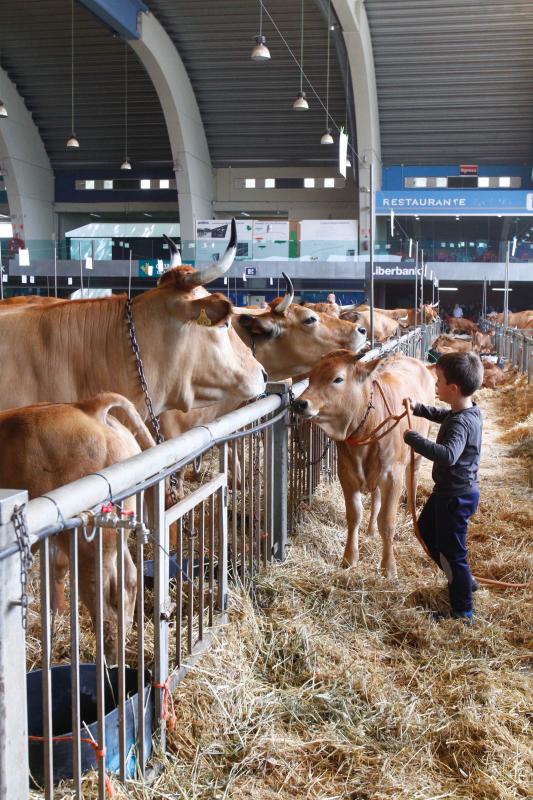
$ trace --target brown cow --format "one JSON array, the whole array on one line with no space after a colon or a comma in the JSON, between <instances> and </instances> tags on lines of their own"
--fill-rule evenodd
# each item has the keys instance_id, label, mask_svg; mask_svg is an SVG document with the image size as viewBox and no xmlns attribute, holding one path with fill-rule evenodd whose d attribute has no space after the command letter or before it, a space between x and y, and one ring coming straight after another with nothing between
<instances>
[{"instance_id":1,"label":"brown cow","mask_svg":"<svg viewBox=\"0 0 533 800\"><path fill-rule=\"evenodd\" d=\"M58 487L130 457L155 444L148 430L134 407L126 398L114 393L101 393L89 399L75 404L41 404L0 412L0 486L7 488L27 488L30 499L43 495ZM117 530L103 528L104 618L104 641L106 657L112 664L117 658ZM89 611L92 621L96 625L95 568L94 545L80 535L78 540L79 554L79 597ZM67 609L63 583L69 560L69 534L64 533L53 538L58 548L54 558L53 607L61 611ZM128 629L132 623L136 592L136 570L125 542L125 617ZM119 408L126 416L134 435L108 413Z\"/></svg>"},{"instance_id":2,"label":"brown cow","mask_svg":"<svg viewBox=\"0 0 533 800\"><path fill-rule=\"evenodd\" d=\"M489 361L483 361L484 372L482 384L483 388L489 388L494 389L499 386L504 385L514 380L517 376L518 368L516 367L506 370L499 367L495 364Z\"/></svg>"},{"instance_id":3,"label":"brown cow","mask_svg":"<svg viewBox=\"0 0 533 800\"><path fill-rule=\"evenodd\" d=\"M222 294L209 295L202 285L215 279L229 269L236 251L236 232L233 224L233 235L223 258L201 273L190 267L175 266L162 276L157 287L135 297L132 306L136 337L155 413L171 408L185 410L222 401L231 395L238 402L257 396L264 390L266 376L262 367L234 331L231 322L232 305ZM81 300L25 308L0 315L0 408L13 408L40 402L73 402L102 391L115 391L129 398L144 419L148 415L125 319L126 299L123 295L97 299Z\"/></svg>"},{"instance_id":4,"label":"brown cow","mask_svg":"<svg viewBox=\"0 0 533 800\"><path fill-rule=\"evenodd\" d=\"M447 314L444 319L450 333L456 332L459 333L463 333L471 335L478 330L477 325L471 320L464 318L456 318Z\"/></svg>"},{"instance_id":5,"label":"brown cow","mask_svg":"<svg viewBox=\"0 0 533 800\"><path fill-rule=\"evenodd\" d=\"M53 297L34 295L27 295L23 296L16 296L0 300L0 311L12 309L18 309L19 307L38 306L47 306L56 303L69 302L58 298Z\"/></svg>"},{"instance_id":6,"label":"brown cow","mask_svg":"<svg viewBox=\"0 0 533 800\"><path fill-rule=\"evenodd\" d=\"M483 352L486 353L492 353L494 350L494 340L495 332L493 331L487 333L483 333L480 331L475 331L472 336L473 350L479 353Z\"/></svg>"},{"instance_id":7,"label":"brown cow","mask_svg":"<svg viewBox=\"0 0 533 800\"><path fill-rule=\"evenodd\" d=\"M424 304L422 307L422 315L420 309L408 308L387 309L375 308L375 311L398 321L402 328L414 327L414 326L429 322L436 318L438 302L433 304ZM355 310L365 311L369 311L370 307L363 304L355 307Z\"/></svg>"},{"instance_id":8,"label":"brown cow","mask_svg":"<svg viewBox=\"0 0 533 800\"><path fill-rule=\"evenodd\" d=\"M509 327L515 327L521 329L529 329L533 328L533 310L526 310L518 312L510 312L508 315L508 323ZM503 324L504 318L504 313L494 313L489 315L488 314L490 320L496 323Z\"/></svg>"},{"instance_id":9,"label":"brown cow","mask_svg":"<svg viewBox=\"0 0 533 800\"><path fill-rule=\"evenodd\" d=\"M302 305L293 305L294 290L290 281L285 275L287 282L287 294L282 298L276 299L267 310L251 316L246 309L235 309L234 319L235 329L243 341L253 348L256 357L263 365L270 379L274 381L306 374L322 356L334 349L345 348L358 352L366 342L366 329L360 324L354 324L326 313L321 313ZM231 398L215 406L186 413L173 411L161 414L161 427L166 439L176 436L197 425L208 423L218 417L235 409L239 404Z\"/></svg>"},{"instance_id":10,"label":"brown cow","mask_svg":"<svg viewBox=\"0 0 533 800\"><path fill-rule=\"evenodd\" d=\"M309 386L293 406L297 412L322 428L326 434L337 442L338 462L338 475L345 498L348 534L343 560L345 566L356 565L359 556L358 532L362 517L361 493L372 492L379 509L377 520L383 546L381 569L389 577L396 577L396 566L393 547L397 511L410 455L409 447L403 442L403 434L407 427L406 420L402 421L381 439L359 446L347 439L364 441L379 424L389 416L380 388L394 413L402 412L402 399L412 395L425 404L433 404L435 396L435 381L422 362L402 355L365 363L348 351L337 351L326 356L310 373ZM413 417L412 424L422 435L427 436L429 422L420 417ZM415 457L415 467L417 471L420 458ZM408 481L408 494L412 490Z\"/></svg>"},{"instance_id":11,"label":"brown cow","mask_svg":"<svg viewBox=\"0 0 533 800\"><path fill-rule=\"evenodd\" d=\"M356 310L354 306L340 306L330 303L303 303L304 307L336 317L340 315L340 319L344 320L365 328L367 332L370 331L370 312L363 310ZM377 343L382 343L392 337L400 334L400 328L397 321L375 310L374 315L374 338Z\"/></svg>"},{"instance_id":12,"label":"brown cow","mask_svg":"<svg viewBox=\"0 0 533 800\"><path fill-rule=\"evenodd\" d=\"M472 340L468 340L456 338L448 334L441 334L432 342L432 349L440 353L451 352L465 352L473 350L473 344Z\"/></svg>"}]
</instances>

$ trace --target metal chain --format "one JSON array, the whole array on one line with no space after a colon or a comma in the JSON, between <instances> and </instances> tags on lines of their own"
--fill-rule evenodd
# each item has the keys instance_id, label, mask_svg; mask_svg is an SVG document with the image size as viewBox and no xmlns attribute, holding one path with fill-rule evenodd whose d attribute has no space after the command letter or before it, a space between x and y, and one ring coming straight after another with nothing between
<instances>
[{"instance_id":1,"label":"metal chain","mask_svg":"<svg viewBox=\"0 0 533 800\"><path fill-rule=\"evenodd\" d=\"M157 444L162 444L165 440L160 428L160 423L159 419L155 414L147 383L136 335L133 317L133 301L131 297L126 300L125 317L131 344L135 360L140 383L144 394L145 402L153 429L155 434L155 440ZM178 501L177 487L178 481L176 472L173 472L169 477L169 492L173 505Z\"/></svg>"},{"instance_id":2,"label":"metal chain","mask_svg":"<svg viewBox=\"0 0 533 800\"><path fill-rule=\"evenodd\" d=\"M33 562L33 556L31 552L30 543L24 512L24 506L15 506L13 511L12 520L19 549L20 555L20 573L21 595L20 603L21 607L22 626L24 631L27 631L28 617L28 607L29 603L27 591L28 579L28 573L32 566Z\"/></svg>"}]
</instances>

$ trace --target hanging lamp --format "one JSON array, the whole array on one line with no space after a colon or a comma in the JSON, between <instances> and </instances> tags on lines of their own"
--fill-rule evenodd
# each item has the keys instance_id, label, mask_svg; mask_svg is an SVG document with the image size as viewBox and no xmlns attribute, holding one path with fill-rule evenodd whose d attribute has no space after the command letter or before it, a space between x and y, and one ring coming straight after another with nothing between
<instances>
[{"instance_id":1,"label":"hanging lamp","mask_svg":"<svg viewBox=\"0 0 533 800\"><path fill-rule=\"evenodd\" d=\"M76 149L80 147L80 144L74 131L74 0L71 0L71 134L66 144L66 148L71 149Z\"/></svg>"},{"instance_id":2,"label":"hanging lamp","mask_svg":"<svg viewBox=\"0 0 533 800\"><path fill-rule=\"evenodd\" d=\"M259 0L260 4L260 14L259 35L255 37L256 44L251 53L251 59L258 62L270 60L271 56L266 44L266 38L262 34L262 24L263 4L262 0Z\"/></svg>"},{"instance_id":3,"label":"hanging lamp","mask_svg":"<svg viewBox=\"0 0 533 800\"><path fill-rule=\"evenodd\" d=\"M128 81L128 45L126 41L124 43L125 52L124 63L124 79L125 83L124 90L124 129L125 133L124 154L125 154L124 159L120 166L120 170L131 170L132 166L128 157Z\"/></svg>"},{"instance_id":4,"label":"hanging lamp","mask_svg":"<svg viewBox=\"0 0 533 800\"><path fill-rule=\"evenodd\" d=\"M298 111L302 111L309 110L309 107L303 87L303 57L304 35L304 0L301 0L301 26L300 49L300 89L292 105L293 110Z\"/></svg>"},{"instance_id":5,"label":"hanging lamp","mask_svg":"<svg viewBox=\"0 0 533 800\"><path fill-rule=\"evenodd\" d=\"M326 88L326 129L321 137L320 144L323 145L332 145L334 142L329 125L329 84L330 62L330 40L331 18L331 0L328 1L328 27L327 50L327 65Z\"/></svg>"}]
</instances>

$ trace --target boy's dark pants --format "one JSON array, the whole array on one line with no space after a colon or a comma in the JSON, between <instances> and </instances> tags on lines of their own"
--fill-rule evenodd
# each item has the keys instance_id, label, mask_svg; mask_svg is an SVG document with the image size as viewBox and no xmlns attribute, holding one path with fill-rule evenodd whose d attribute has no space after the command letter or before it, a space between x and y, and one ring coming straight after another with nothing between
<instances>
[{"instance_id":1,"label":"boy's dark pants","mask_svg":"<svg viewBox=\"0 0 533 800\"><path fill-rule=\"evenodd\" d=\"M454 612L472 611L472 578L468 564L466 543L468 520L476 511L479 499L479 492L475 491L464 495L454 496L431 494L422 511L418 520L420 533L428 548L433 559L444 572L448 580L451 607Z\"/></svg>"}]
</instances>

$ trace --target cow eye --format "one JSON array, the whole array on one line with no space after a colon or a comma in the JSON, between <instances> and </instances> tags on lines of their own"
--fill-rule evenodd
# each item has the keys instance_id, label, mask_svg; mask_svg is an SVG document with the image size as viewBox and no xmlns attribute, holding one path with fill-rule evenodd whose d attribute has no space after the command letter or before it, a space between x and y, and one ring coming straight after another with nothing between
<instances>
[{"instance_id":1,"label":"cow eye","mask_svg":"<svg viewBox=\"0 0 533 800\"><path fill-rule=\"evenodd\" d=\"M317 318L313 317L309 317L304 320L304 324L308 325L311 324L315 323L317 320Z\"/></svg>"},{"instance_id":2,"label":"cow eye","mask_svg":"<svg viewBox=\"0 0 533 800\"><path fill-rule=\"evenodd\" d=\"M343 382L344 380L345 379L341 376L337 376L333 381L333 383L338 384Z\"/></svg>"}]
</instances>

